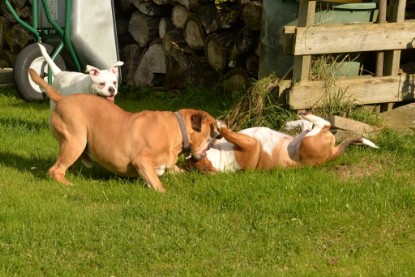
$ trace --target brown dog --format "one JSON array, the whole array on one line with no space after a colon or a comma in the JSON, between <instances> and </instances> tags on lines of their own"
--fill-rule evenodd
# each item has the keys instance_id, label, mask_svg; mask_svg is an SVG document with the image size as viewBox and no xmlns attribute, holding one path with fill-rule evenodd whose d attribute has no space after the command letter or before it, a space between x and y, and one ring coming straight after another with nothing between
<instances>
[{"instance_id":1,"label":"brown dog","mask_svg":"<svg viewBox=\"0 0 415 277\"><path fill-rule=\"evenodd\" d=\"M63 96L47 83L33 70L29 68L29 73L33 81L45 90L50 99L55 102L56 106L50 117L50 126L53 135L59 143L59 155L57 161L49 170L49 174L57 181L66 184L71 184L65 177L66 170L83 154L87 156L108 170L122 176L133 177L140 175L150 187L160 192L165 191L158 177L163 174L166 169L176 169L175 165L179 155L183 149L183 144L188 143L191 149L191 154L194 159L199 159L203 157L214 139L219 135L216 131L215 119L204 111L189 109L182 109L176 113L168 111L146 111L135 113L126 112L111 102L105 99L88 94L75 94L67 96ZM184 122L180 127L179 120Z\"/></svg>"},{"instance_id":2,"label":"brown dog","mask_svg":"<svg viewBox=\"0 0 415 277\"><path fill-rule=\"evenodd\" d=\"M206 157L198 161L194 161L194 165L202 172L233 171L247 169L271 169L279 167L291 167L301 165L319 165L331 160L335 159L340 156L348 145L355 143L360 143L374 148L378 148L374 143L364 138L356 137L347 139L337 146L335 144L335 138L329 130L331 126L330 122L311 114L301 115L302 119L295 121L288 122L286 125L287 129L291 129L299 127L304 130L296 137L264 127L255 127L243 130L237 133L229 129L224 123L218 122L217 127L223 138L216 141L206 153Z\"/></svg>"}]
</instances>

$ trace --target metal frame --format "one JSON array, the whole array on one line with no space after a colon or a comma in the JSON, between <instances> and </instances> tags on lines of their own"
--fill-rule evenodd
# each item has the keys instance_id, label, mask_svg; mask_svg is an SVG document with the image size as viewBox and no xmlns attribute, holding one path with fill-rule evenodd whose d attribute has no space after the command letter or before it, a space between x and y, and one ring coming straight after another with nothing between
<instances>
[{"instance_id":1,"label":"metal frame","mask_svg":"<svg viewBox=\"0 0 415 277\"><path fill-rule=\"evenodd\" d=\"M19 17L11 4L9 0L4 0L7 7L16 21L29 31L33 36L36 42L40 43L46 39L58 37L61 41L51 54L51 58L54 59L60 54L64 47L67 48L76 68L77 71L81 72L81 66L77 55L74 49L70 38L71 30L71 20L72 0L66 0L65 5L65 10L70 12L65 12L65 25L63 29L53 20L50 9L46 0L41 0L46 17L49 23L54 28L39 28L39 0L32 0L32 26ZM52 79L52 74L49 69L48 76L48 82L51 83Z\"/></svg>"}]
</instances>

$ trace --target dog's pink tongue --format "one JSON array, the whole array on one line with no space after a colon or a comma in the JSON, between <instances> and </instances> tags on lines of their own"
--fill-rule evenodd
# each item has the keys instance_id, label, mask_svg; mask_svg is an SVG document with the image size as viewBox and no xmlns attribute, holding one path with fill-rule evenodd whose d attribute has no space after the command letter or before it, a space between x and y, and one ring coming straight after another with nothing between
<instances>
[{"instance_id":1,"label":"dog's pink tongue","mask_svg":"<svg viewBox=\"0 0 415 277\"><path fill-rule=\"evenodd\" d=\"M109 96L107 97L106 98L106 99L112 102L116 101L115 100L115 96Z\"/></svg>"}]
</instances>

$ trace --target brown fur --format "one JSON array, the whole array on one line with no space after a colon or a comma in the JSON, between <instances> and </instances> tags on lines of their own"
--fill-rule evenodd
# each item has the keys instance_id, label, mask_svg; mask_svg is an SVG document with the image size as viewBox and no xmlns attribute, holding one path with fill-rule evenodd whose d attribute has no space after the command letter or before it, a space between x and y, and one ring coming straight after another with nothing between
<instances>
[{"instance_id":1,"label":"brown fur","mask_svg":"<svg viewBox=\"0 0 415 277\"><path fill-rule=\"evenodd\" d=\"M66 171L83 153L111 172L124 176L141 176L150 187L160 192L165 191L158 177L157 169L178 169L175 165L182 150L182 136L179 125L174 113L169 111L146 111L135 113L126 112L108 100L88 94L76 94L64 97L38 76L34 70L30 69L29 73L35 83L42 87L51 99L56 102L56 106L50 117L51 132L59 144L59 155L55 164L50 168L49 173L55 180L64 184L71 184L65 177ZM189 109L183 109L178 112L183 116L193 156L197 158L202 157L210 145L212 138L216 132L215 119L204 111Z\"/></svg>"}]
</instances>

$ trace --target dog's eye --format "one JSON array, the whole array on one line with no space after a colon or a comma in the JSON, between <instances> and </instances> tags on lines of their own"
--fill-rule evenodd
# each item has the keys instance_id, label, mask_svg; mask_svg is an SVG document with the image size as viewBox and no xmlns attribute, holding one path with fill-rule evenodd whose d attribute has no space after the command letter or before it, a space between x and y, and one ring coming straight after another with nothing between
<instances>
[{"instance_id":1,"label":"dog's eye","mask_svg":"<svg viewBox=\"0 0 415 277\"><path fill-rule=\"evenodd\" d=\"M99 86L105 86L105 82L98 83L101 85Z\"/></svg>"}]
</instances>

